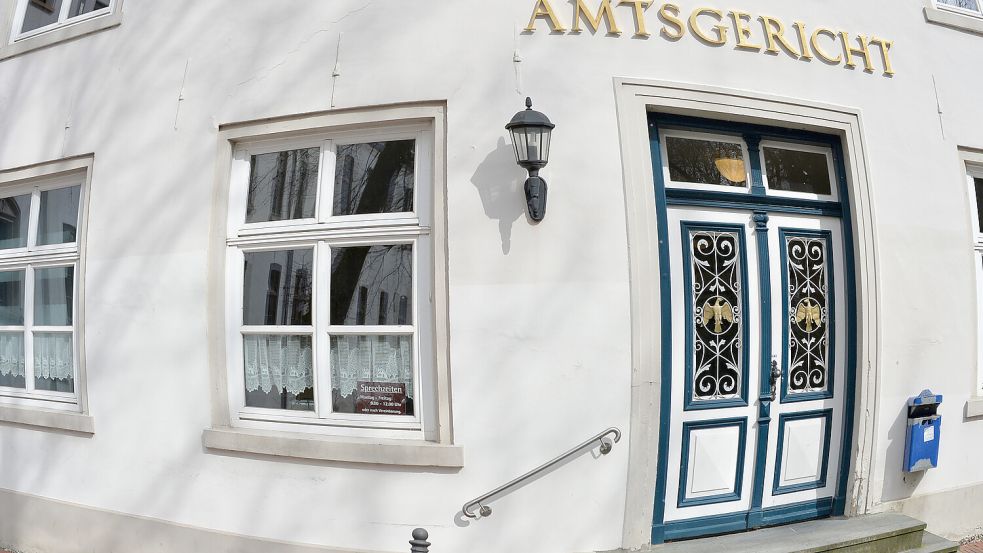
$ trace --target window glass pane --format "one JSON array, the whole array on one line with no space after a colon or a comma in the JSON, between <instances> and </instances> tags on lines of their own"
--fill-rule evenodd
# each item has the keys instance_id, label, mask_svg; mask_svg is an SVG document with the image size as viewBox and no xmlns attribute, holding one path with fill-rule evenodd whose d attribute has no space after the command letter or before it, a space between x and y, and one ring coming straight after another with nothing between
<instances>
[{"instance_id":1,"label":"window glass pane","mask_svg":"<svg viewBox=\"0 0 983 553\"><path fill-rule=\"evenodd\" d=\"M404 335L390 336L330 336L330 356L333 404L334 412L363 414L414 415L412 336Z\"/></svg>"},{"instance_id":2,"label":"window glass pane","mask_svg":"<svg viewBox=\"0 0 983 553\"><path fill-rule=\"evenodd\" d=\"M0 272L0 325L9 326L18 326L24 324L24 296L25 270L9 271Z\"/></svg>"},{"instance_id":3,"label":"window glass pane","mask_svg":"<svg viewBox=\"0 0 983 553\"><path fill-rule=\"evenodd\" d=\"M739 144L714 141L673 137L666 137L667 156L671 181L680 182L744 187L747 178L742 149Z\"/></svg>"},{"instance_id":4,"label":"window glass pane","mask_svg":"<svg viewBox=\"0 0 983 553\"><path fill-rule=\"evenodd\" d=\"M27 3L23 24L21 31L25 32L58 22L62 0L29 0Z\"/></svg>"},{"instance_id":5,"label":"window glass pane","mask_svg":"<svg viewBox=\"0 0 983 553\"><path fill-rule=\"evenodd\" d=\"M310 325L312 320L312 291L313 249L294 249L245 253L243 312L243 325Z\"/></svg>"},{"instance_id":6,"label":"window glass pane","mask_svg":"<svg viewBox=\"0 0 983 553\"><path fill-rule=\"evenodd\" d=\"M300 335L244 335L244 363L246 398L246 406L267 408L314 411L312 349L312 340L310 336Z\"/></svg>"},{"instance_id":7,"label":"window glass pane","mask_svg":"<svg viewBox=\"0 0 983 553\"><path fill-rule=\"evenodd\" d=\"M962 8L974 11L980 11L979 5L977 0L937 0L937 5L944 5Z\"/></svg>"},{"instance_id":8,"label":"window glass pane","mask_svg":"<svg viewBox=\"0 0 983 553\"><path fill-rule=\"evenodd\" d=\"M413 212L415 140L394 141L343 145L337 148L333 210L334 215L343 215L404 212Z\"/></svg>"},{"instance_id":9,"label":"window glass pane","mask_svg":"<svg viewBox=\"0 0 983 553\"><path fill-rule=\"evenodd\" d=\"M67 392L74 392L74 371L71 333L56 333L34 332L34 355L35 387L40 390Z\"/></svg>"},{"instance_id":10,"label":"window glass pane","mask_svg":"<svg viewBox=\"0 0 983 553\"><path fill-rule=\"evenodd\" d=\"M976 197L976 202L978 218L978 223L981 233L983 233L983 178L974 178L974 185Z\"/></svg>"},{"instance_id":11,"label":"window glass pane","mask_svg":"<svg viewBox=\"0 0 983 553\"><path fill-rule=\"evenodd\" d=\"M38 224L38 245L58 244L75 242L78 219L80 192L80 186L44 191L40 192L40 208Z\"/></svg>"},{"instance_id":12,"label":"window glass pane","mask_svg":"<svg viewBox=\"0 0 983 553\"><path fill-rule=\"evenodd\" d=\"M799 192L827 195L831 194L831 185L829 176L828 159L826 154L767 147L763 147L768 186L772 190Z\"/></svg>"},{"instance_id":13,"label":"window glass pane","mask_svg":"<svg viewBox=\"0 0 983 553\"><path fill-rule=\"evenodd\" d=\"M109 0L73 0L69 12L68 17L75 17L94 11L106 8L109 6Z\"/></svg>"},{"instance_id":14,"label":"window glass pane","mask_svg":"<svg viewBox=\"0 0 983 553\"><path fill-rule=\"evenodd\" d=\"M0 337L0 386L19 388L26 388L24 349L24 332L1 332Z\"/></svg>"},{"instance_id":15,"label":"window glass pane","mask_svg":"<svg viewBox=\"0 0 983 553\"><path fill-rule=\"evenodd\" d=\"M412 244L395 245L365 246L332 248L330 291L330 319L332 325L413 325L411 308L412 294Z\"/></svg>"},{"instance_id":16,"label":"window glass pane","mask_svg":"<svg viewBox=\"0 0 983 553\"><path fill-rule=\"evenodd\" d=\"M35 268L34 313L34 326L71 326L73 311L73 267L56 267L52 268Z\"/></svg>"},{"instance_id":17,"label":"window glass pane","mask_svg":"<svg viewBox=\"0 0 983 553\"><path fill-rule=\"evenodd\" d=\"M314 217L320 152L320 148L306 148L251 156L249 185L246 218L247 223L310 218Z\"/></svg>"},{"instance_id":18,"label":"window glass pane","mask_svg":"<svg viewBox=\"0 0 983 553\"><path fill-rule=\"evenodd\" d=\"M31 194L17 196L0 199L0 249L26 247L27 241Z\"/></svg>"}]
</instances>

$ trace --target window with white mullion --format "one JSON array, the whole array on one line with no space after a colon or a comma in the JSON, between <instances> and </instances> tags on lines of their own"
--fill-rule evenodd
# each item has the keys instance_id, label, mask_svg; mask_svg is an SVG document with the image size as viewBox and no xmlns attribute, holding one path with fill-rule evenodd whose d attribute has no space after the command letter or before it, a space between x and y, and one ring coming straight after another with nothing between
<instances>
[{"instance_id":1,"label":"window with white mullion","mask_svg":"<svg viewBox=\"0 0 983 553\"><path fill-rule=\"evenodd\" d=\"M983 167L972 164L968 164L966 179L973 239L973 254L974 270L976 278L977 306L977 383L975 392L976 396L983 396L983 211Z\"/></svg>"},{"instance_id":2,"label":"window with white mullion","mask_svg":"<svg viewBox=\"0 0 983 553\"><path fill-rule=\"evenodd\" d=\"M312 246L289 249L275 249L247 251L243 253L243 289L241 317L245 407L251 407L305 411L315 411L315 380L312 314L314 305L313 282L315 252Z\"/></svg>"},{"instance_id":3,"label":"window with white mullion","mask_svg":"<svg viewBox=\"0 0 983 553\"><path fill-rule=\"evenodd\" d=\"M17 7L17 15L14 19L14 34L18 39L36 35L61 26L111 13L114 1L110 0L19 0Z\"/></svg>"},{"instance_id":4,"label":"window with white mullion","mask_svg":"<svg viewBox=\"0 0 983 553\"><path fill-rule=\"evenodd\" d=\"M309 410L326 423L407 428L420 424L420 409L413 403L420 395L419 321L416 309L418 252L424 239L429 239L429 208L419 204L420 174L429 180L431 170L420 163L420 151L430 160L433 139L416 124L392 130L345 131L328 136L247 143L236 148L231 169L230 209L227 244L233 264L242 257L241 282L229 284L237 288L242 312L234 311L243 349L237 369L244 374L245 401L239 403L247 420L262 420L254 409L279 410L266 420L290 421L290 410ZM284 285L298 280L288 267L290 255L311 261L300 285ZM292 387L271 381L277 369L296 378L311 376ZM308 159L306 172L293 169L296 159ZM317 179L313 179L314 148L318 148ZM300 395L310 398L310 404L298 405ZM312 382L312 388L297 393L303 383ZM310 423L310 417L300 414L297 422ZM300 296L308 307L294 308ZM279 201L293 193L297 201ZM292 209L266 208L282 204ZM257 368L266 359L269 369Z\"/></svg>"},{"instance_id":5,"label":"window with white mullion","mask_svg":"<svg viewBox=\"0 0 983 553\"><path fill-rule=\"evenodd\" d=\"M329 349L330 380L332 388L332 412L343 414L417 416L415 401L418 396L418 366L415 333L416 241L390 241L380 238L370 243L330 243L329 320L327 330Z\"/></svg>"},{"instance_id":6,"label":"window with white mullion","mask_svg":"<svg viewBox=\"0 0 983 553\"><path fill-rule=\"evenodd\" d=\"M403 335L412 335L415 330L414 326L410 325L378 326L380 325L354 326L334 325L328 327L328 333L332 335L356 335L360 334L371 335L384 335L388 334Z\"/></svg>"},{"instance_id":7,"label":"window with white mullion","mask_svg":"<svg viewBox=\"0 0 983 553\"><path fill-rule=\"evenodd\" d=\"M15 186L2 191L0 201L0 330L0 388L18 390L28 397L74 399L78 374L74 316L77 293L76 273L79 256L77 237L81 200L80 176L51 178L40 184Z\"/></svg>"},{"instance_id":8,"label":"window with white mullion","mask_svg":"<svg viewBox=\"0 0 983 553\"><path fill-rule=\"evenodd\" d=\"M29 358L25 349L25 335L30 322L27 318L26 300L27 270L23 269L0 272L0 321L3 325L0 335L0 388L8 388L30 390L32 381L27 361Z\"/></svg>"},{"instance_id":9,"label":"window with white mullion","mask_svg":"<svg viewBox=\"0 0 983 553\"><path fill-rule=\"evenodd\" d=\"M295 326L285 325L279 326L273 325L269 326L253 325L243 325L240 330L243 335L258 334L300 334L313 335L315 329L311 326Z\"/></svg>"},{"instance_id":10,"label":"window with white mullion","mask_svg":"<svg viewBox=\"0 0 983 553\"><path fill-rule=\"evenodd\" d=\"M32 306L27 312L27 339L28 363L33 374L32 383L35 390L56 393L74 393L76 376L74 328L75 265L35 266L29 268L29 296Z\"/></svg>"}]
</instances>

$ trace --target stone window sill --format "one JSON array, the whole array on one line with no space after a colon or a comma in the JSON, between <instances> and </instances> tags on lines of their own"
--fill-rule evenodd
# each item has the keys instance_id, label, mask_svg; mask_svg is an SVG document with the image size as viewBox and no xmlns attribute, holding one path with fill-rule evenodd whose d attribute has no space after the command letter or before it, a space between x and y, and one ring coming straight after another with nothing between
<instances>
[{"instance_id":1,"label":"stone window sill","mask_svg":"<svg viewBox=\"0 0 983 553\"><path fill-rule=\"evenodd\" d=\"M121 2L117 2L115 12L55 28L49 31L6 44L0 45L0 60L14 57L32 51L50 46L86 35L118 26L122 20L122 9ZM4 35L0 34L0 39Z\"/></svg>"},{"instance_id":2,"label":"stone window sill","mask_svg":"<svg viewBox=\"0 0 983 553\"><path fill-rule=\"evenodd\" d=\"M924 8L925 17L927 21L933 23L955 28L969 32L983 35L983 18L966 15L942 9L929 5Z\"/></svg>"},{"instance_id":3,"label":"stone window sill","mask_svg":"<svg viewBox=\"0 0 983 553\"><path fill-rule=\"evenodd\" d=\"M461 446L439 444L425 441L371 439L270 431L224 427L204 429L202 439L205 448L289 458L373 464L428 467L463 468L463 450Z\"/></svg>"},{"instance_id":4,"label":"stone window sill","mask_svg":"<svg viewBox=\"0 0 983 553\"><path fill-rule=\"evenodd\" d=\"M979 417L983 417L983 398L979 397L975 397L968 400L966 406L966 417L969 418Z\"/></svg>"},{"instance_id":5,"label":"stone window sill","mask_svg":"<svg viewBox=\"0 0 983 553\"><path fill-rule=\"evenodd\" d=\"M94 433L94 420L91 416L75 412L62 411L50 409L35 408L7 405L0 405L0 422L12 423L47 428L63 430L90 435Z\"/></svg>"}]
</instances>

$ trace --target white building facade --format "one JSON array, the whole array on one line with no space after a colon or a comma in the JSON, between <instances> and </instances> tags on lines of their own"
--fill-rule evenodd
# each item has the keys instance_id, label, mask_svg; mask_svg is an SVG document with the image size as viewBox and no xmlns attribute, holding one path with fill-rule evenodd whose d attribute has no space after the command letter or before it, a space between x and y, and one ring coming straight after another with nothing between
<instances>
[{"instance_id":1,"label":"white building facade","mask_svg":"<svg viewBox=\"0 0 983 553\"><path fill-rule=\"evenodd\" d=\"M929 530L954 540L983 532L983 310L983 97L983 7L978 0L909 0L899 3L664 3L641 0L510 0L506 2L148 2L141 0L5 0L0 15L0 546L49 553L92 551L402 551L413 527L427 527L436 551L605 551L825 517L898 511L927 522ZM527 98L556 125L549 140L547 212L541 223L530 220L508 123ZM904 471L908 399L927 389L942 396L940 428L922 440L940 445L936 468ZM462 505L610 427L622 436L606 456L590 446L546 474L483 502L494 514L470 519Z\"/></svg>"}]
</instances>

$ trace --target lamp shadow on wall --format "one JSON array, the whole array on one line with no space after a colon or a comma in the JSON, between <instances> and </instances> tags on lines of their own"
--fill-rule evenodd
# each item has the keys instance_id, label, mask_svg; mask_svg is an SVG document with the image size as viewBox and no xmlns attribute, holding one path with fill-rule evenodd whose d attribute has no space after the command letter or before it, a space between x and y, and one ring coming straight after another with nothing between
<instances>
[{"instance_id":1,"label":"lamp shadow on wall","mask_svg":"<svg viewBox=\"0 0 983 553\"><path fill-rule=\"evenodd\" d=\"M471 178L471 182L477 190L486 216L498 222L503 254L508 254L511 247L511 236L513 224L522 217L526 210L522 188L526 175L525 171L516 165L515 156L512 146L503 137L499 137L495 149L491 151L477 167Z\"/></svg>"}]
</instances>

